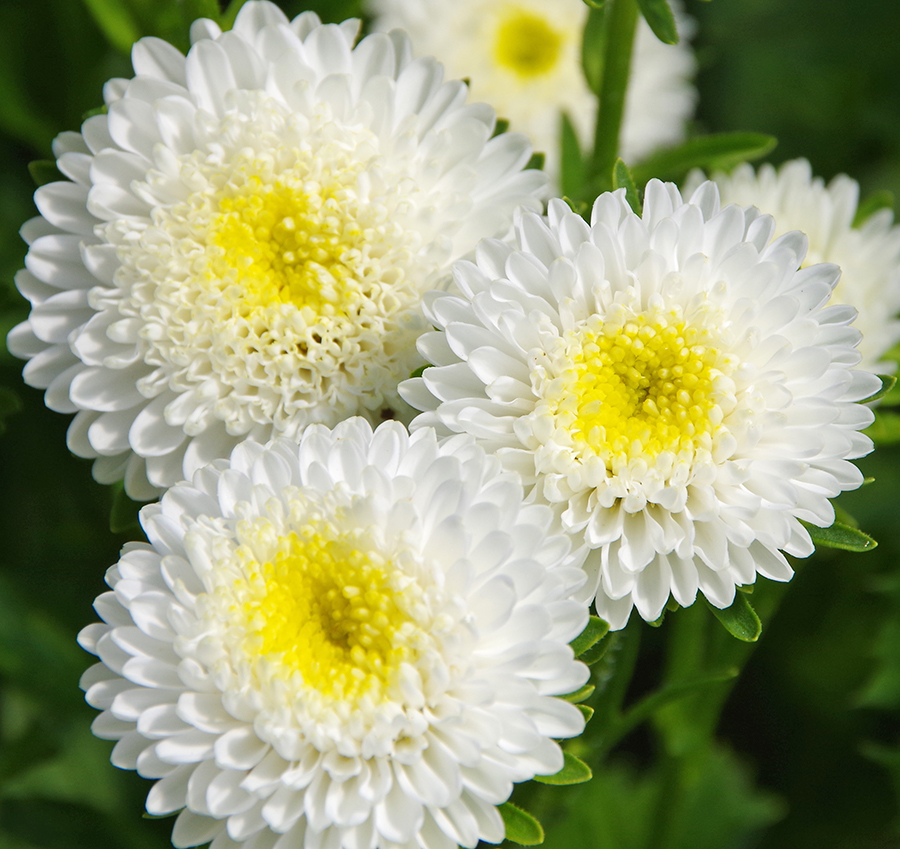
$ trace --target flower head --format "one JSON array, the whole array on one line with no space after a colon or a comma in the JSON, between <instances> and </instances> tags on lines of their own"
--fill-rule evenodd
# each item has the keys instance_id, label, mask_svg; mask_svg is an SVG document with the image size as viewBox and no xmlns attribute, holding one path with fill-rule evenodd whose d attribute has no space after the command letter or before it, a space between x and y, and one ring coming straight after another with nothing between
<instances>
[{"instance_id":1,"label":"flower head","mask_svg":"<svg viewBox=\"0 0 900 849\"><path fill-rule=\"evenodd\" d=\"M213 839L213 849L245 842L253 849L299 847L448 849L502 840L504 829L498 810L516 782L560 770L564 760L555 739L581 733L583 717L573 705L553 696L576 690L588 676L567 645L587 623L586 607L571 597L583 581L580 561L544 506L524 504L521 484L464 436L439 446L433 432L424 430L410 437L399 423L385 423L374 432L358 417L329 430L313 425L295 443L282 438L265 447L248 441L235 449L230 462L212 463L140 514L151 544L129 544L106 578L113 589L96 600L102 622L83 629L79 642L100 658L81 681L90 703L103 711L93 725L96 735L117 740L112 763L157 780L146 801L151 814L181 812L173 829L175 846L194 846Z\"/></svg>"},{"instance_id":2,"label":"flower head","mask_svg":"<svg viewBox=\"0 0 900 849\"><path fill-rule=\"evenodd\" d=\"M769 164L762 165L756 173L748 163L741 164L729 174L717 173L713 175L723 202L756 207L775 218L775 237L792 230L802 231L809 240L807 263L828 262L841 266L841 278L833 293L833 302L850 304L858 310L857 326L863 335L859 348L863 358L861 367L882 374L895 372L897 363L880 361L884 354L900 341L900 226L894 226L892 210L883 209L872 215L859 227L854 226L859 200L859 183L845 175L838 175L826 186L823 180L813 176L810 163L803 158L785 163L777 170ZM700 172L690 174L689 186L697 186L704 178Z\"/></svg>"},{"instance_id":3,"label":"flower head","mask_svg":"<svg viewBox=\"0 0 900 849\"><path fill-rule=\"evenodd\" d=\"M528 134L537 148L547 155L547 170L556 177L560 170L559 145L560 111L569 114L584 148L592 142L597 103L586 82L581 63L582 34L589 9L582 0L368 0L376 15L373 26L384 31L396 27L407 30L417 51L437 56L453 74L468 78L474 96L492 104L514 129ZM697 96L689 81L694 71L693 53L683 41L674 46L661 43L641 18L638 25L621 136L622 155L628 162L639 160L657 148L680 141ZM683 36L689 34L690 22L679 13L679 30Z\"/></svg>"},{"instance_id":4,"label":"flower head","mask_svg":"<svg viewBox=\"0 0 900 849\"><path fill-rule=\"evenodd\" d=\"M289 21L271 2L249 2L240 10L233 30L222 34L211 21L195 21L188 57L158 38L141 39L133 50L134 78L111 80L104 91L109 113L90 117L78 133L63 133L55 142L58 167L71 180L44 185L35 195L40 214L21 231L31 246L17 285L33 304L32 316L9 335L10 350L29 361L25 380L46 390L48 407L77 414L68 434L71 450L95 459L95 477L105 483L124 477L130 495L145 499L229 451L244 438L264 442L274 434L294 437L308 425L363 415L372 420L409 412L396 393L397 383L419 364L414 341L423 330L420 295L447 276L450 262L470 251L483 234L505 235L519 203L538 210L546 179L539 171L522 171L531 151L525 137L510 133L491 139L495 113L483 104L465 105L466 87L459 81L443 82L443 69L432 59L412 59L406 36L375 34L352 48L359 22L323 26L312 12Z\"/></svg>"},{"instance_id":5,"label":"flower head","mask_svg":"<svg viewBox=\"0 0 900 849\"><path fill-rule=\"evenodd\" d=\"M420 338L420 350L435 366L400 387L408 402L424 412L411 427L435 426L442 434L469 432L533 487L534 498L553 505L567 531L589 545L587 595L596 597L597 612L615 627L623 627L634 605L645 619L656 620L670 595L681 605L691 605L699 589L716 607L732 603L736 586L752 583L758 574L787 581L793 572L782 552L806 557L814 548L800 520L829 526L835 515L828 499L863 482L858 469L846 460L871 451L871 441L857 431L872 422L872 411L857 403L880 388L877 376L857 369L859 332L849 326L856 312L843 304L827 306L840 269L827 263L803 267L807 239L795 232L772 241L774 221L752 208L720 207L715 185L707 182L685 203L674 185L649 182L642 217L632 212L621 190L596 199L590 227L561 201L551 201L548 220L527 212L518 224L515 245L487 239L477 249L477 264L461 260L453 269L460 295L434 294L427 311L437 330Z\"/></svg>"}]
</instances>

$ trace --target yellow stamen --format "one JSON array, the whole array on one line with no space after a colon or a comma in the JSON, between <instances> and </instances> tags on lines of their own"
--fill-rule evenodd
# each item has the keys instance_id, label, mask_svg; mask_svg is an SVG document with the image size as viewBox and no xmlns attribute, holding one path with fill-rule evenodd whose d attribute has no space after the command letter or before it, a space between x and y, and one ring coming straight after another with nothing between
<instances>
[{"instance_id":1,"label":"yellow stamen","mask_svg":"<svg viewBox=\"0 0 900 849\"><path fill-rule=\"evenodd\" d=\"M524 79L537 77L545 74L553 69L560 57L563 41L562 34L545 18L521 7L511 6L502 16L496 31L494 50L496 61Z\"/></svg>"}]
</instances>

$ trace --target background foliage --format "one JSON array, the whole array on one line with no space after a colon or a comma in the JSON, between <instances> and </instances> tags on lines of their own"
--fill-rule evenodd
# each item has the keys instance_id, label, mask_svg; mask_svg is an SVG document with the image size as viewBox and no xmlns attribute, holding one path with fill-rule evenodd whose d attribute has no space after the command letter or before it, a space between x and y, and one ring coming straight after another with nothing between
<instances>
[{"instance_id":1,"label":"background foliage","mask_svg":"<svg viewBox=\"0 0 900 849\"><path fill-rule=\"evenodd\" d=\"M730 847L868 849L900 847L900 580L897 505L900 501L900 452L887 446L860 464L876 482L840 501L882 545L865 556L828 551L803 564L740 679L673 704L657 716L655 736L644 730L630 735L601 763L598 724L576 752L595 766L594 780L577 788L522 788L518 793L545 823L548 847L723 849ZM45 411L39 393L21 385L20 365L2 348L0 357L0 477L5 495L0 527L0 849L140 849L167 846L170 822L141 819L147 782L108 765L109 746L90 737L92 710L83 705L76 681L90 659L73 643L76 632L94 618L90 606L125 537L109 531L110 492L92 481L88 463L69 456L64 444L68 418ZM896 74L900 7L894 0L823 4L817 0L719 0L686 4L699 25L695 45L700 64L698 130L757 130L780 138L772 162L804 155L825 178L843 170L860 180L865 192L900 189L900 75ZM34 213L27 162L48 157L54 134L78 127L84 112L98 105L104 80L129 73L128 46L139 35L161 35L184 47L187 25L212 0L5 0L0 5L0 265L0 329L3 335L27 313L11 282L25 254L16 229ZM700 606L670 614L663 629L644 628L631 700L658 683L669 632L716 625ZM716 743L692 750L685 734L705 698L726 699ZM282 3L290 15L312 6L328 21L359 13L355 0ZM673 785L659 741L686 746L688 771ZM727 653L736 650L716 635L712 647Z\"/></svg>"}]
</instances>

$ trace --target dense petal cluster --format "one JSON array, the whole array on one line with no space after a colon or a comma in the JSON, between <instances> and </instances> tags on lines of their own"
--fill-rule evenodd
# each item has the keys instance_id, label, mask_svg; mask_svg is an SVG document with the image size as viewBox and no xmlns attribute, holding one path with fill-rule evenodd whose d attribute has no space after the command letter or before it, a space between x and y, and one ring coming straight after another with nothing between
<instances>
[{"instance_id":1,"label":"dense petal cluster","mask_svg":"<svg viewBox=\"0 0 900 849\"><path fill-rule=\"evenodd\" d=\"M480 236L506 234L518 204L539 210L547 178L537 170L523 170L532 152L525 137L512 132L493 138L495 112L484 104L467 104L464 82L444 82L442 66L430 58L412 59L408 40L400 33L372 35L353 48L359 22L323 26L312 12L290 20L271 2L248 2L229 33L202 19L192 25L193 46L187 56L157 38L141 39L133 48L134 79L112 79L103 90L109 113L88 118L80 133L64 133L54 142L58 167L70 180L45 185L34 196L41 214L21 230L31 247L16 284L33 305L29 320L12 331L8 347L24 359L26 382L45 390L48 407L77 415L68 434L71 451L95 459L95 477L103 483L122 479L131 497L148 498L248 439L264 442L275 434L294 437L310 423L334 424L351 415L363 415L373 422L408 412L395 386L419 364L414 342L425 326L420 307L421 294L447 277L451 261L471 251Z\"/></svg>"},{"instance_id":2,"label":"dense petal cluster","mask_svg":"<svg viewBox=\"0 0 900 849\"><path fill-rule=\"evenodd\" d=\"M597 198L589 226L562 201L551 201L548 219L526 212L519 221L514 245L488 239L479 246L476 263L461 260L453 267L459 294L434 293L426 310L437 330L419 339L420 352L435 366L400 387L405 398L423 412L411 427L434 426L441 434L470 433L533 487L534 498L554 506L566 530L589 545L587 596L595 596L598 613L618 628L624 625L634 605L645 619L656 620L670 595L681 605L691 605L699 590L717 607L732 604L736 586L753 583L757 575L787 581L793 573L783 553L807 557L814 548L802 521L828 526L835 516L829 498L862 483L860 471L847 460L870 452L872 442L858 431L872 422L872 411L857 403L881 387L877 376L854 368L860 361L852 307L828 304L840 270L831 264L804 265L806 238L796 231L773 240L774 220L752 208L720 205L715 184L706 182L686 203L674 185L650 181L641 217L630 210L622 190Z\"/></svg>"},{"instance_id":3,"label":"dense petal cluster","mask_svg":"<svg viewBox=\"0 0 900 849\"><path fill-rule=\"evenodd\" d=\"M180 848L212 841L212 849L245 844L248 849L446 849L502 840L505 829L497 809L517 782L560 770L564 756L555 740L582 732L582 712L557 696L576 690L589 675L567 644L586 626L587 608L572 597L584 581L580 555L554 526L549 508L524 504L522 484L465 436L439 444L432 430L410 435L394 421L375 429L356 417L330 431L320 424L307 429L297 443L279 438L265 447L250 441L169 491L140 515L150 544L130 543L106 577L111 588L94 605L103 621L83 629L79 642L101 659L82 678L88 702L102 711L93 725L96 735L117 740L112 763L157 780L146 801L150 814L179 813L172 840Z\"/></svg>"},{"instance_id":4,"label":"dense petal cluster","mask_svg":"<svg viewBox=\"0 0 900 849\"><path fill-rule=\"evenodd\" d=\"M858 227L854 226L859 204L859 183L846 175L838 175L828 184L813 175L810 163L803 158L785 163L777 169L766 163L756 171L746 162L728 174L718 173L711 176L719 187L722 202L756 207L776 219L775 238L793 229L803 232L809 240L807 263L828 262L841 266L841 279L833 294L833 302L850 304L858 310L856 325L864 335L858 348L863 358L861 367L882 374L895 372L897 363L880 361L884 354L900 341L900 226L894 226L892 210L883 208L870 216ZM705 178L698 172L689 177L689 187L698 185Z\"/></svg>"},{"instance_id":5,"label":"dense petal cluster","mask_svg":"<svg viewBox=\"0 0 900 849\"><path fill-rule=\"evenodd\" d=\"M588 148L592 142L597 103L584 78L581 63L582 35L589 7L581 0L368 0L376 16L373 26L384 31L396 27L407 30L418 53L433 55L446 64L449 73L469 78L474 96L491 103L502 117L510 120L513 129L527 133L538 149L547 155L547 170L557 177L561 167L559 149L560 112L565 112L572 121L583 147ZM694 57L684 38L690 35L691 22L679 13L678 23L682 41L672 46L659 41L642 18L638 24L621 135L621 154L627 162L638 161L657 148L680 142L697 98L690 81L695 69Z\"/></svg>"}]
</instances>

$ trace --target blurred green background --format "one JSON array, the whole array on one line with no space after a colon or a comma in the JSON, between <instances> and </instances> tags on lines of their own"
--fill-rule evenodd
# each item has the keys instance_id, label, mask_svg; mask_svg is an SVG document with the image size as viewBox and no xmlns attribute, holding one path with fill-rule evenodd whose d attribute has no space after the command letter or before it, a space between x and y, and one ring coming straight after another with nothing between
<instances>
[{"instance_id":1,"label":"blurred green background","mask_svg":"<svg viewBox=\"0 0 900 849\"><path fill-rule=\"evenodd\" d=\"M826 552L804 564L727 701L715 747L705 750L664 845L681 849L727 849L731 847L868 849L900 847L900 597L899 452L888 446L861 463L876 482L840 500L881 543L876 551L861 556ZM141 819L148 783L108 765L109 744L92 739L88 726L95 712L84 705L76 681L91 660L73 642L77 631L94 618L90 605L125 538L109 532L110 493L91 480L89 463L72 457L64 446L68 418L44 410L40 393L21 384L21 363L0 349L0 478L4 491L0 533L0 849L138 849L167 846L171 822ZM900 5L894 0L823 3L819 0L717 0L686 4L699 24L695 47L700 65L698 131L757 130L779 137L774 163L802 155L826 178L844 170L861 181L864 193L887 189L900 196ZM27 313L11 282L25 255L17 227L35 213L27 162L48 157L54 134L79 127L82 114L99 104L102 82L130 73L126 46L136 37L153 33L182 44L199 0L0 0L0 315L3 335ZM665 778L653 764L653 739L640 731L625 740L587 786L544 790L534 801L549 828L547 846L628 849L646 846L649 823L667 793ZM653 685L667 630L680 611L657 631L646 626L634 693ZM357 2L281 3L289 15L313 7L328 21L359 13Z\"/></svg>"}]
</instances>

